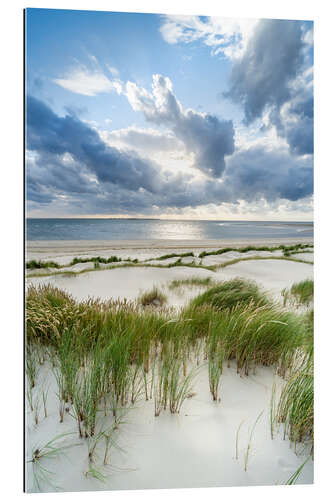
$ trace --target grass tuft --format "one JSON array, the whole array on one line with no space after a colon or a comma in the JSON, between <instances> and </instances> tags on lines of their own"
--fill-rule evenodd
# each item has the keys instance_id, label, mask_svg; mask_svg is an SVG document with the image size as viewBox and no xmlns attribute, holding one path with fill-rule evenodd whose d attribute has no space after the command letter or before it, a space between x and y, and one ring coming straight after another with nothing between
<instances>
[{"instance_id":1,"label":"grass tuft","mask_svg":"<svg viewBox=\"0 0 333 500\"><path fill-rule=\"evenodd\" d=\"M193 276L195 277L185 279L175 280L173 280L170 284L169 282L168 288L171 290L184 286L195 287L195 286L202 287L206 287L211 286L215 283L212 279L211 277L202 278Z\"/></svg>"},{"instance_id":2,"label":"grass tuft","mask_svg":"<svg viewBox=\"0 0 333 500\"><path fill-rule=\"evenodd\" d=\"M166 303L167 299L166 295L161 292L157 287L155 287L150 291L144 292L139 298L138 300L139 304L140 304L145 307L147 306L151 306L160 307L164 305Z\"/></svg>"},{"instance_id":3,"label":"grass tuft","mask_svg":"<svg viewBox=\"0 0 333 500\"><path fill-rule=\"evenodd\" d=\"M209 305L219 310L235 307L238 304L246 304L253 303L258 306L268 304L268 300L263 293L260 292L258 286L254 282L245 280L238 278L233 279L233 280L222 283L211 288L206 292L193 299L192 304L193 306L198 307L205 305Z\"/></svg>"},{"instance_id":4,"label":"grass tuft","mask_svg":"<svg viewBox=\"0 0 333 500\"><path fill-rule=\"evenodd\" d=\"M53 268L58 268L62 267L56 262L52 261L44 261L38 260L40 261L33 260L31 260L26 263L26 269L30 269L34 270L34 269Z\"/></svg>"},{"instance_id":5,"label":"grass tuft","mask_svg":"<svg viewBox=\"0 0 333 500\"><path fill-rule=\"evenodd\" d=\"M290 253L309 248L313 248L313 244L303 244L299 243L294 245L287 246L283 245L275 246L250 246L238 248L232 247L227 247L216 250L210 252L204 251L200 253L198 257L201 258L212 255L220 255L229 252L233 252L246 253L250 251L266 251L273 252L278 250L282 250L284 254Z\"/></svg>"},{"instance_id":6,"label":"grass tuft","mask_svg":"<svg viewBox=\"0 0 333 500\"><path fill-rule=\"evenodd\" d=\"M307 279L300 282L293 284L290 290L285 289L281 292L284 300L284 306L288 302L293 304L294 302L297 305L305 305L307 306L313 302L314 296L314 283L312 279Z\"/></svg>"}]
</instances>

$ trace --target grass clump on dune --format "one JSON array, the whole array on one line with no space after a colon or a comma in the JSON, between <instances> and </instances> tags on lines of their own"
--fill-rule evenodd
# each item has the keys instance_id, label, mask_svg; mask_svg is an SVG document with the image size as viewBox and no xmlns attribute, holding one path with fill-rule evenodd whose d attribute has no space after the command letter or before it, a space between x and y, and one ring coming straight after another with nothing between
<instances>
[{"instance_id":1,"label":"grass clump on dune","mask_svg":"<svg viewBox=\"0 0 333 500\"><path fill-rule=\"evenodd\" d=\"M50 285L37 286L39 287L30 286L26 296L26 329L27 341L30 342L37 340L43 344L55 343L65 329L77 320L78 311L78 307L74 300L70 295L63 291Z\"/></svg>"},{"instance_id":2,"label":"grass clump on dune","mask_svg":"<svg viewBox=\"0 0 333 500\"><path fill-rule=\"evenodd\" d=\"M192 304L193 306L198 307L205 305L209 305L219 310L231 308L240 303L245 304L252 302L257 305L263 305L268 303L268 300L264 294L260 292L256 283L238 278L222 283L211 288L206 292L193 299Z\"/></svg>"},{"instance_id":3,"label":"grass clump on dune","mask_svg":"<svg viewBox=\"0 0 333 500\"><path fill-rule=\"evenodd\" d=\"M38 260L40 261L32 260L31 260L26 263L26 269L33 270L37 269L50 268L58 268L62 267L56 262L52 261L44 261Z\"/></svg>"},{"instance_id":4,"label":"grass clump on dune","mask_svg":"<svg viewBox=\"0 0 333 500\"><path fill-rule=\"evenodd\" d=\"M245 253L251 251L264 251L273 252L277 250L282 250L285 255L288 256L287 254L292 252L301 250L309 248L313 248L313 244L304 244L298 243L300 244L291 245L289 246L283 245L268 247L270 246L249 246L237 248L233 247L227 247L216 250L209 252L204 251L199 254L199 258L201 258L212 255L220 255L229 252L236 252Z\"/></svg>"},{"instance_id":5,"label":"grass clump on dune","mask_svg":"<svg viewBox=\"0 0 333 500\"><path fill-rule=\"evenodd\" d=\"M282 423L284 427L284 436L288 435L290 441L295 442L295 450L297 442L311 443L313 453L314 431L314 386L313 363L313 355L300 369L295 369L292 373L287 383L283 389L281 395L277 408L276 417L276 421Z\"/></svg>"},{"instance_id":6,"label":"grass clump on dune","mask_svg":"<svg viewBox=\"0 0 333 500\"><path fill-rule=\"evenodd\" d=\"M154 306L158 307L162 306L166 303L167 299L166 295L161 292L157 287L155 287L150 291L145 292L139 297L138 302L143 306Z\"/></svg>"},{"instance_id":7,"label":"grass clump on dune","mask_svg":"<svg viewBox=\"0 0 333 500\"><path fill-rule=\"evenodd\" d=\"M184 286L195 287L193 286L206 287L211 286L215 283L214 282L211 277L202 278L196 277L192 277L192 278L173 280L167 287L171 290Z\"/></svg>"},{"instance_id":8,"label":"grass clump on dune","mask_svg":"<svg viewBox=\"0 0 333 500\"><path fill-rule=\"evenodd\" d=\"M31 458L27 460L27 464L32 464L32 470L37 490L42 491L43 484L51 486L56 490L61 490L53 483L52 478L53 474L50 470L46 469L46 463L50 461L50 459L58 458L60 455L64 454L65 450L78 445L66 442L62 439L71 435L71 433L64 433L53 438L45 444L40 444L32 449Z\"/></svg>"},{"instance_id":9,"label":"grass clump on dune","mask_svg":"<svg viewBox=\"0 0 333 500\"><path fill-rule=\"evenodd\" d=\"M190 397L192 393L192 387L191 385L196 374L196 370L192 369L189 373L186 373L184 362L184 352L181 346L175 341L175 336L174 339L169 338L163 342L162 355L158 361L156 369L154 370L153 389L154 395L155 417L159 416L162 410L166 410L168 406L171 414L179 413L182 406L186 398Z\"/></svg>"},{"instance_id":10,"label":"grass clump on dune","mask_svg":"<svg viewBox=\"0 0 333 500\"><path fill-rule=\"evenodd\" d=\"M312 279L307 279L300 282L293 284L290 290L284 289L282 292L284 303L285 306L287 302L295 303L298 305L304 305L308 306L312 302L314 298L314 283Z\"/></svg>"},{"instance_id":11,"label":"grass clump on dune","mask_svg":"<svg viewBox=\"0 0 333 500\"><path fill-rule=\"evenodd\" d=\"M86 263L91 262L101 264L101 263L105 264L121 262L123 260L119 257L115 256L110 256L109 258L105 258L98 256L97 257L79 258L75 257L70 263L69 266L71 266L75 265L79 263Z\"/></svg>"},{"instance_id":12,"label":"grass clump on dune","mask_svg":"<svg viewBox=\"0 0 333 500\"><path fill-rule=\"evenodd\" d=\"M310 371L303 370L299 373L295 373L289 381L283 391L278 407L277 420L284 423L285 435L288 434L289 439L294 442L301 442L308 441L313 442L314 410L314 388L313 373Z\"/></svg>"},{"instance_id":13,"label":"grass clump on dune","mask_svg":"<svg viewBox=\"0 0 333 500\"><path fill-rule=\"evenodd\" d=\"M284 436L288 435L290 441L295 442L295 452L297 443L311 444L311 452L313 455L314 439L314 347L313 324L313 309L300 317L305 329L305 333L300 356L295 357L294 364L288 375L286 384L283 388L276 409L274 420L278 423L282 423L284 428Z\"/></svg>"},{"instance_id":14,"label":"grass clump on dune","mask_svg":"<svg viewBox=\"0 0 333 500\"><path fill-rule=\"evenodd\" d=\"M296 284L292 285L291 290L290 289L291 294L295 296L300 303L308 305L312 300L313 302L314 292L314 284L313 280L307 279Z\"/></svg>"},{"instance_id":15,"label":"grass clump on dune","mask_svg":"<svg viewBox=\"0 0 333 500\"><path fill-rule=\"evenodd\" d=\"M170 258L179 257L177 258L188 257L194 257L194 253L192 252L188 252L184 253L179 253L181 254L176 253L166 254L158 257L153 260L165 260ZM150 258L149 260L151 260Z\"/></svg>"},{"instance_id":16,"label":"grass clump on dune","mask_svg":"<svg viewBox=\"0 0 333 500\"><path fill-rule=\"evenodd\" d=\"M251 301L249 304L241 303L231 309L227 309L220 312L218 317L210 323L210 334L208 338L208 359L214 363L214 359L219 352L229 364L231 360L235 360L237 367L237 372L248 376L251 369L255 374L256 366L276 366L281 376L285 376L293 362L294 356L304 339L304 329L302 321L295 315L284 311L270 304L257 306ZM216 347L212 349L209 344L213 335ZM223 362L219 361L222 371Z\"/></svg>"}]
</instances>

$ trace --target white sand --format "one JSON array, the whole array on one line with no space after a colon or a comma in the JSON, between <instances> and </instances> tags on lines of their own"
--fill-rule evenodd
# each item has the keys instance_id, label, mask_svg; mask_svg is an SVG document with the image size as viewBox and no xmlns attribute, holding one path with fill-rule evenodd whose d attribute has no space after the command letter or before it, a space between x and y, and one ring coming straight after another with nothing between
<instances>
[{"instance_id":1,"label":"white sand","mask_svg":"<svg viewBox=\"0 0 333 500\"><path fill-rule=\"evenodd\" d=\"M203 277L211 276L214 277L214 273L205 269L182 267L167 268L145 268L119 268L108 270L85 273L74 277L58 275L46 277L27 278L27 282L37 285L49 283L65 290L72 294L78 300L83 300L92 297L98 297L104 300L111 299L122 299L135 300L142 292L150 290L156 285L163 291L168 294L168 305L172 305L177 306L182 305L188 300L198 293L198 289L193 289L183 296L176 292L170 293L167 287L167 283L175 279L183 279L194 276Z\"/></svg>"},{"instance_id":2,"label":"white sand","mask_svg":"<svg viewBox=\"0 0 333 500\"><path fill-rule=\"evenodd\" d=\"M119 268L109 270L89 272L75 276L58 275L43 277L27 278L27 284L52 284L69 292L78 300L82 300L92 297L98 297L104 300L109 299L126 298L130 300L136 299L142 292L150 290L156 285L168 294L168 304L176 306L182 305L200 291L192 290L188 292L180 299L179 294L169 292L166 285L172 280L189 278L194 276L203 278L208 277L218 281L231 279L235 277L241 277L255 280L267 291L272 293L275 299L280 299L282 289L289 287L295 282L308 278L313 278L313 265L282 260L255 260L240 262L214 272L205 269L184 267L162 268L139 267Z\"/></svg>"},{"instance_id":3,"label":"white sand","mask_svg":"<svg viewBox=\"0 0 333 500\"><path fill-rule=\"evenodd\" d=\"M301 281L308 278L313 280L313 266L310 264L301 263L284 260L255 260L240 262L217 271L218 278L222 280L226 280L238 277L255 280L260 285L277 300L281 297L281 291L285 288L289 288L293 283Z\"/></svg>"},{"instance_id":4,"label":"white sand","mask_svg":"<svg viewBox=\"0 0 333 500\"><path fill-rule=\"evenodd\" d=\"M42 407L40 411L40 421L36 427L29 409L27 415L28 458L35 446L39 446L56 436L66 432L75 433L64 439L66 443L80 445L66 450L65 455L55 459L43 461L43 466L55 474L50 477L53 486L44 484L43 491L54 491L54 484L68 491L158 488L169 488L284 484L305 460L304 452L297 456L283 437L281 428L271 440L269 415L271 390L274 379L272 369L260 368L255 376L241 378L233 367L225 368L221 380L221 403L213 403L209 392L207 369L203 367L195 380L193 389L196 394L192 399L186 400L179 415L171 415L168 410L155 418L153 401L137 403L125 417L126 422L117 433L118 444L123 448L123 453L111 447L109 468L100 467L100 472L108 475L105 483L84 475L88 468L86 439L78 439L76 422L69 414L65 414L64 422L59 424L58 403L55 395L56 384L52 373L44 367L39 376L39 383L49 387L49 394L47 403L48 417L44 420ZM248 470L244 471L244 459L251 429L262 410L264 412L255 429L249 455ZM313 463L310 459L304 468L298 483L313 483ZM27 465L28 491L34 491L32 464ZM244 421L239 433L239 459L235 459L236 434L238 427ZM102 463L104 454L104 442L97 450L97 463ZM278 385L282 381L277 377Z\"/></svg>"},{"instance_id":5,"label":"white sand","mask_svg":"<svg viewBox=\"0 0 333 500\"><path fill-rule=\"evenodd\" d=\"M67 438L68 442L81 445L67 450L65 456L45 462L44 466L55 474L50 481L68 491L157 488L259 485L283 484L304 461L305 455L296 455L280 432L271 441L269 418L271 390L274 378L273 370L269 368L259 368L255 376L240 378L234 367L223 369L220 404L213 403L209 392L207 368L203 367L194 384L195 397L186 401L179 416L162 413L158 418L154 417L153 402L140 402L129 413L119 435L119 443L126 453L111 448L111 467L100 471L109 474L105 484L84 475L88 468L86 443L74 435ZM184 267L165 268L133 267L88 272L75 276L56 276L27 278L27 284L50 283L66 290L79 300L90 297L135 299L144 291L156 285L168 295L168 305L179 307L204 289L195 287L169 290L167 285L173 280L196 276L224 280L238 276L255 280L276 299L281 298L281 290L295 282L313 277L313 265L281 260L254 260L241 262L214 272L205 269ZM44 420L40 409L40 423L35 426L27 404L27 457L31 456L31 447L38 446L63 432L76 432L76 425L72 417L66 413L64 424L59 423L55 381L51 372L44 367L39 376L39 383L33 391L40 394L41 383L45 387L49 386L48 410L49 416ZM64 264L79 254L73 252L73 246L59 244L55 250L45 244L45 258L62 259ZM119 256L137 258L150 258L166 253L167 247L157 249L146 247L135 250L118 248ZM244 470L244 456L249 440L249 431L262 410L264 413L255 429L247 473ZM313 483L313 463L310 459L305 466L298 482ZM239 459L235 460L235 439L237 428L244 419L239 438ZM28 490L34 491L32 471L30 463L27 469ZM90 247L89 254L102 255L101 248ZM194 246L177 248L177 252L187 251ZM117 254L108 247L103 255ZM36 255L42 256L42 250L35 245ZM44 485L45 491L53 491L55 487ZM195 252L196 255L206 248L201 245ZM81 249L87 253L87 246Z\"/></svg>"},{"instance_id":6,"label":"white sand","mask_svg":"<svg viewBox=\"0 0 333 500\"><path fill-rule=\"evenodd\" d=\"M212 250L224 247L232 247L236 248L250 245L261 246L277 246L281 244L290 245L297 243L313 243L313 238L302 238L298 239L262 239L241 241L237 240L137 240L109 241L87 240L49 241L27 241L26 248L26 256L27 260L35 259L38 260L54 260L62 265L68 264L74 257L79 256L83 258L96 256L107 257L114 255L124 258L130 257L140 259L138 260L152 259L164 254L173 253L184 253L193 250L196 255L205 250Z\"/></svg>"},{"instance_id":7,"label":"white sand","mask_svg":"<svg viewBox=\"0 0 333 500\"><path fill-rule=\"evenodd\" d=\"M304 252L303 253L299 253L295 254L292 255L292 258L295 258L308 261L309 262L314 262L314 253L310 253Z\"/></svg>"}]
</instances>

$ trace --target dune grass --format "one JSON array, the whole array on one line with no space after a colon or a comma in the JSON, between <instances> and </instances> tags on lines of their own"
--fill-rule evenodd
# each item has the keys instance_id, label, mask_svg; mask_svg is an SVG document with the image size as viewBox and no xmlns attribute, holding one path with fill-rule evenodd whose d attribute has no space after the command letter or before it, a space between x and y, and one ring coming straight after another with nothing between
<instances>
[{"instance_id":1,"label":"dune grass","mask_svg":"<svg viewBox=\"0 0 333 500\"><path fill-rule=\"evenodd\" d=\"M165 254L163 255L152 259L152 258L147 259L144 261L157 260L162 261L170 258L174 258L177 257L181 259L183 257L194 257L194 253L191 251L192 252L179 253L175 253Z\"/></svg>"},{"instance_id":2,"label":"dune grass","mask_svg":"<svg viewBox=\"0 0 333 500\"><path fill-rule=\"evenodd\" d=\"M247 445L244 457L244 469L245 473L247 471L250 454L250 449L251 451L253 437L255 429L263 413L263 410L258 416L251 429L251 431L249 436L248 445Z\"/></svg>"},{"instance_id":3,"label":"dune grass","mask_svg":"<svg viewBox=\"0 0 333 500\"><path fill-rule=\"evenodd\" d=\"M75 271L69 270L61 271L65 266L57 265L58 271L49 272L46 265L46 272L42 273L30 273L28 277L31 278L45 276L53 276L59 274L63 276L77 276L88 272L108 270L131 267L171 268L180 266L193 268L204 269L214 272L218 270L242 261L253 260L285 260L313 265L313 262L299 258L293 258L291 253L286 253L282 256L260 256L238 257L222 263L213 265L207 265L203 263L201 258L200 263L191 262L186 264L182 260L182 256L190 256L192 252L184 254L168 254L156 259L147 259L143 261L136 259L123 259L115 257L114 263L106 263L107 259L100 257L85 259L77 259L78 261L90 262L94 262L94 267ZM240 251L240 253L245 253L251 250L255 250L259 251L266 248L281 249L281 247L247 247L239 249L232 249L228 248L206 253L206 255L216 255L230 251ZM162 261L171 257L178 257L177 261L167 264L149 263L149 260L158 260ZM106 266L102 268L99 264L104 263ZM72 261L69 265L74 265Z\"/></svg>"},{"instance_id":4,"label":"dune grass","mask_svg":"<svg viewBox=\"0 0 333 500\"><path fill-rule=\"evenodd\" d=\"M26 374L29 384L30 389L33 389L35 386L38 369L37 361L36 350L33 345L29 344L28 344L26 349L25 362L25 370Z\"/></svg>"},{"instance_id":5,"label":"dune grass","mask_svg":"<svg viewBox=\"0 0 333 500\"><path fill-rule=\"evenodd\" d=\"M143 306L157 306L161 307L162 306L167 302L167 298L165 294L158 289L157 287L153 287L153 289L149 291L147 291L141 294L138 300L139 303Z\"/></svg>"},{"instance_id":6,"label":"dune grass","mask_svg":"<svg viewBox=\"0 0 333 500\"><path fill-rule=\"evenodd\" d=\"M303 305L307 306L313 301L314 297L314 283L312 279L307 279L300 282L295 283L291 286L290 290L285 289L281 292L284 300L284 306L287 302L291 303L295 303L297 305Z\"/></svg>"},{"instance_id":7,"label":"dune grass","mask_svg":"<svg viewBox=\"0 0 333 500\"><path fill-rule=\"evenodd\" d=\"M55 268L60 269L66 267L70 267L80 263L87 263L91 262L95 265L102 264L109 264L123 262L127 262L138 263L138 259L133 259L129 258L125 259L112 255L109 257L103 257L99 256L91 257L75 257L67 264L62 265L58 263L53 261L31 260L26 263L26 269L30 269L32 270L36 269L51 268Z\"/></svg>"},{"instance_id":8,"label":"dune grass","mask_svg":"<svg viewBox=\"0 0 333 500\"><path fill-rule=\"evenodd\" d=\"M289 440L294 443L295 451L297 443L303 443L311 445L311 453L313 457L314 441L314 342L313 319L313 309L300 316L304 329L304 335L302 345L301 355L295 356L293 363L286 379L286 383L283 388L276 406L273 417L276 424L282 424L284 431L284 436L288 436Z\"/></svg>"},{"instance_id":9,"label":"dune grass","mask_svg":"<svg viewBox=\"0 0 333 500\"><path fill-rule=\"evenodd\" d=\"M296 451L296 443L311 443L313 452L314 432L314 385L313 362L313 352L304 364L300 368L296 367L289 377L287 383L283 389L278 404L276 412L276 421L283 424L284 430L284 436L288 435L290 441L294 442Z\"/></svg>"},{"instance_id":10,"label":"dune grass","mask_svg":"<svg viewBox=\"0 0 333 500\"><path fill-rule=\"evenodd\" d=\"M30 269L32 270L36 269L51 268L59 268L61 267L57 262L51 261L31 260L26 263L26 269Z\"/></svg>"},{"instance_id":11,"label":"dune grass","mask_svg":"<svg viewBox=\"0 0 333 500\"><path fill-rule=\"evenodd\" d=\"M63 276L78 276L81 274L97 271L111 270L120 268L139 267L145 268L149 267L154 268L171 268L180 266L194 268L198 268L205 269L211 271L216 271L216 266L197 264L193 262L189 263L183 263L180 257L176 262L171 263L163 265L164 264L151 264L148 262L140 262L136 259L131 260L124 260L120 263L116 264L110 264L103 268L99 266L93 268L83 269L79 271L68 271L70 270L62 271L61 268L65 266L60 266L58 271L54 272L36 273L30 273L28 277L31 278L45 276L52 276L61 274Z\"/></svg>"},{"instance_id":12,"label":"dune grass","mask_svg":"<svg viewBox=\"0 0 333 500\"><path fill-rule=\"evenodd\" d=\"M111 340L117 343L112 349L121 348L123 357L128 350L131 363L137 362L148 371L152 348L162 347L167 340L174 342L176 355L180 355L185 350L193 350L200 339L204 339L208 346L223 345L224 359L236 359L240 371L248 372L248 364L277 365L284 372L283 366L288 366L288 355L305 343L308 323L301 317L271 304L255 283L245 280L235 279L216 286L192 300L189 306L182 310L178 318L174 318L168 311L155 312L148 308L146 313L134 303L126 301L113 301L105 302L88 300L78 303L69 295L51 286L29 287L27 295L27 339L30 346L36 341L56 348L62 372L66 380L65 399L72 399L73 374L71 372L77 364L82 362L98 341L102 343ZM150 305L160 296L157 288L141 303ZM68 357L68 374L63 356ZM111 349L109 344L109 356L115 355Z\"/></svg>"},{"instance_id":13,"label":"dune grass","mask_svg":"<svg viewBox=\"0 0 333 500\"><path fill-rule=\"evenodd\" d=\"M211 277L202 278L193 276L195 277L193 277L185 279L174 280L170 282L168 286L169 290L173 290L184 286L193 287L206 287L211 286L215 283L214 282Z\"/></svg>"},{"instance_id":14,"label":"dune grass","mask_svg":"<svg viewBox=\"0 0 333 500\"><path fill-rule=\"evenodd\" d=\"M73 417L79 438L86 442L89 450L93 452L93 442L104 443L106 460L127 411L140 400L154 399L154 416L166 411L175 414L180 413L187 398L193 394L192 384L197 372L193 367L208 366L207 385L214 401L223 403L223 369L234 361L241 376L247 376L259 366L273 366L286 381L285 389L277 406L276 418L284 426L286 435L292 440L307 441L312 436L313 380L309 367L313 349L313 314L298 315L271 303L252 281L234 279L212 287L196 298L178 314L165 308L142 307L142 303L126 301L111 301L89 300L78 302L70 295L50 285L28 287L26 298L26 341L28 350L34 365L27 358L27 378L33 381L36 376L33 371L46 356L53 369L58 387L60 421ZM157 288L143 303L150 305L159 297ZM105 419L105 428L112 429L109 440L101 431ZM96 471L101 464L95 459L90 464ZM295 365L299 370L295 376Z\"/></svg>"},{"instance_id":15,"label":"dune grass","mask_svg":"<svg viewBox=\"0 0 333 500\"><path fill-rule=\"evenodd\" d=\"M31 260L26 263L26 269L30 270L45 269L46 271L51 268L58 269L60 273L62 268L73 266L79 263L86 263L90 262L94 263L94 269L85 269L74 273L79 274L101 269L100 264L110 265L106 269L114 269L120 267L128 267L136 265L142 267L165 267L169 268L181 265L189 267L202 268L214 271L220 268L236 263L240 260L260 259L264 258L259 255L254 257L232 259L231 261L214 266L206 265L201 261L199 264L182 262L182 257L195 257L193 251L190 252L165 254L153 259L149 258L142 261L136 258L132 259L128 257L127 259L115 256L105 257L98 256L94 257L75 257L69 264L61 265L56 262L52 261ZM277 257L271 256L266 258L284 258L299 262L312 263L303 259L299 259L292 258L292 254L303 253L310 253L314 245L298 243L294 245L264 246L253 246L249 245L245 247L227 247L211 251L203 251L197 256L201 259L207 256L214 255L220 255L229 252L237 252L241 254L245 254L251 251L264 251L273 252L279 250L283 251L283 257ZM166 265L153 264L149 264L149 260L163 261L174 257L178 258L176 262L170 263ZM52 272L46 272L42 274L38 273L30 273L28 277L42 276L49 276L58 273ZM74 271L66 271L70 273Z\"/></svg>"},{"instance_id":16,"label":"dune grass","mask_svg":"<svg viewBox=\"0 0 333 500\"><path fill-rule=\"evenodd\" d=\"M63 454L64 454L65 450L78 445L64 441L65 437L72 435L72 433L65 433L54 437L46 443L37 445L32 450L31 456L27 461L27 463L31 463L36 486L39 491L42 491L44 485L50 485L57 490L60 490L53 482L52 478L53 474L49 469L46 469L47 464L50 460L58 457Z\"/></svg>"},{"instance_id":17,"label":"dune grass","mask_svg":"<svg viewBox=\"0 0 333 500\"><path fill-rule=\"evenodd\" d=\"M53 261L31 260L26 263L26 269L30 269L55 268L60 269L64 267L70 267L80 263L87 263L91 262L95 264L110 264L122 262L126 262L136 264L140 261L136 258L133 259L129 257L126 259L112 255L109 257L103 257L99 256L91 257L76 257L71 260L68 264L62 265L58 263ZM160 256L155 259L161 261L174 257L182 258L183 257L194 256L193 252L188 252L186 253L176 253L168 254ZM151 259L146 259L146 261L153 260Z\"/></svg>"},{"instance_id":18,"label":"dune grass","mask_svg":"<svg viewBox=\"0 0 333 500\"><path fill-rule=\"evenodd\" d=\"M230 308L240 303L247 304L251 302L257 305L263 305L268 304L268 300L264 294L260 292L258 286L254 282L238 278L219 284L209 289L209 290L192 300L192 305L195 307L199 307L205 305L209 305L219 310Z\"/></svg>"},{"instance_id":19,"label":"dune grass","mask_svg":"<svg viewBox=\"0 0 333 500\"><path fill-rule=\"evenodd\" d=\"M310 456L306 458L306 459L298 468L289 478L285 484L288 485L292 485L296 484L298 479L300 476L302 472L304 467L309 460L310 458Z\"/></svg>"},{"instance_id":20,"label":"dune grass","mask_svg":"<svg viewBox=\"0 0 333 500\"><path fill-rule=\"evenodd\" d=\"M69 266L71 266L75 265L79 263L86 263L91 262L101 264L101 263L106 264L120 262L123 260L119 257L115 256L111 256L107 258L97 256L95 257L79 258L75 257L70 263Z\"/></svg>"},{"instance_id":21,"label":"dune grass","mask_svg":"<svg viewBox=\"0 0 333 500\"><path fill-rule=\"evenodd\" d=\"M299 244L292 245L286 246L287 245L271 246L251 246L251 245L244 247L227 247L215 250L209 252L205 251L201 252L198 257L201 258L212 255L220 255L229 252L233 252L246 253L250 251L264 251L273 252L278 250L282 250L284 254L310 248L313 248L313 244L303 244L299 243Z\"/></svg>"}]
</instances>

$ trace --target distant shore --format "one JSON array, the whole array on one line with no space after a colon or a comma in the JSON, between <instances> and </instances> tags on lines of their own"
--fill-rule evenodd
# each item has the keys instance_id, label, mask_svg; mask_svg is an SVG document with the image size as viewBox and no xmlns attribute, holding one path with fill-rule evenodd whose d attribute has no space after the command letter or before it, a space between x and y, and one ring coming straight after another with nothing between
<instances>
[{"instance_id":1,"label":"distant shore","mask_svg":"<svg viewBox=\"0 0 333 500\"><path fill-rule=\"evenodd\" d=\"M55 253L66 254L95 252L99 250L105 252L113 250L160 249L198 249L232 247L241 248L249 245L254 246L264 246L293 245L299 243L313 243L313 237L301 237L297 238L273 238L234 240L186 240L177 239L141 240L44 240L26 240L26 246L27 254L40 254L41 258L45 254Z\"/></svg>"}]
</instances>

